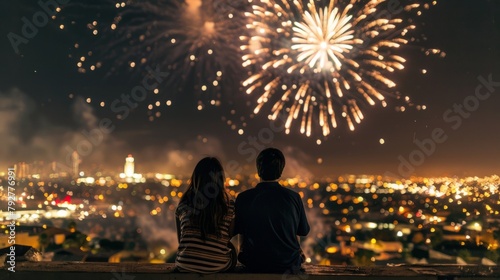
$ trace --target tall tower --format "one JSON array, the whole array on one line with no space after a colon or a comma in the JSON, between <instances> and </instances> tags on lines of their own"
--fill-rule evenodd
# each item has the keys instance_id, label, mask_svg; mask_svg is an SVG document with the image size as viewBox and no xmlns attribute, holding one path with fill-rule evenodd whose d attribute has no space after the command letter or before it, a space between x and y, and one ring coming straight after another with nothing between
<instances>
[{"instance_id":1,"label":"tall tower","mask_svg":"<svg viewBox=\"0 0 500 280\"><path fill-rule=\"evenodd\" d=\"M79 155L77 151L73 151L72 156L71 154L72 164L72 169L73 177L75 178L79 176L79 167L80 159Z\"/></svg>"},{"instance_id":2,"label":"tall tower","mask_svg":"<svg viewBox=\"0 0 500 280\"><path fill-rule=\"evenodd\" d=\"M134 159L130 153L126 159L126 161L124 167L124 173L126 177L133 177L134 173Z\"/></svg>"}]
</instances>

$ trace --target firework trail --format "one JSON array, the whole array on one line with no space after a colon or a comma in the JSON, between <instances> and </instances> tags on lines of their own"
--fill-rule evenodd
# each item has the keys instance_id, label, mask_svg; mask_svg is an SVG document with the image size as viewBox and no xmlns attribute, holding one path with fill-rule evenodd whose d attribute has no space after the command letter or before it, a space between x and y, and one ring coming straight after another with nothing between
<instances>
[{"instance_id":1,"label":"firework trail","mask_svg":"<svg viewBox=\"0 0 500 280\"><path fill-rule=\"evenodd\" d=\"M289 133L293 122L300 121L300 133L311 136L314 124L319 125L324 136L330 135L332 129L337 127L338 121L344 119L350 130L354 130L355 123L360 123L364 116L358 104L363 103L374 105L378 102L386 107L385 96L396 94L394 90L396 83L389 77L392 72L403 69L406 59L398 54L399 48L409 42L408 33L415 29L414 25L397 16L393 9L388 9L388 2L384 0L332 0L328 1L300 0L289 1L283 0L254 0L252 4L252 12L245 13L250 22L245 26L251 31L251 36L241 36L243 55L243 66L252 70L252 74L243 82L247 94L256 94L260 95L253 113L257 113L268 103L272 104L270 119L276 119L280 113L286 112L286 133ZM420 15L422 9L427 9L431 6L410 1L398 9L401 16ZM409 97L404 100L409 104Z\"/></svg>"}]
</instances>

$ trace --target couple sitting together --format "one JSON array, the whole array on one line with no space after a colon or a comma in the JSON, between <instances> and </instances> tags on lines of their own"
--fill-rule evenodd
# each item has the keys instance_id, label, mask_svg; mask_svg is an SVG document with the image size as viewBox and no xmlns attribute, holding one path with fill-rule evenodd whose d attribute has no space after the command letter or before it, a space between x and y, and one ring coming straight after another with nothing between
<instances>
[{"instance_id":1,"label":"couple sitting together","mask_svg":"<svg viewBox=\"0 0 500 280\"><path fill-rule=\"evenodd\" d=\"M238 260L250 271L270 273L299 272L304 259L297 236L307 236L310 229L301 198L297 193L280 185L277 181L280 178L285 165L285 159L281 151L274 148L267 148L258 155L256 162L260 182L253 188L240 193L235 201L231 199L224 186L225 178L222 166L216 158L206 157L196 165L187 190L182 197L176 210L176 222L179 245L176 260L176 270L183 272L213 273L233 270ZM241 234L242 244L238 257L230 239L237 234Z\"/></svg>"}]
</instances>

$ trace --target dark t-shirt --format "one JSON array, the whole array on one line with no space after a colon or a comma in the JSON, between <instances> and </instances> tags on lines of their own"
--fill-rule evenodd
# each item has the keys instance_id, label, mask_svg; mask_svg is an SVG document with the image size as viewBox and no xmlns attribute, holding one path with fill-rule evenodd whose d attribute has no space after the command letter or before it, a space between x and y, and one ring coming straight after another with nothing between
<instances>
[{"instance_id":1,"label":"dark t-shirt","mask_svg":"<svg viewBox=\"0 0 500 280\"><path fill-rule=\"evenodd\" d=\"M238 258L240 262L252 270L265 271L283 271L300 267L301 261L301 250L297 236L306 236L310 230L300 196L295 192L282 186L276 182L261 182L254 188L243 192L238 195L235 206L236 215L235 222L235 233L244 235L242 245Z\"/></svg>"}]
</instances>

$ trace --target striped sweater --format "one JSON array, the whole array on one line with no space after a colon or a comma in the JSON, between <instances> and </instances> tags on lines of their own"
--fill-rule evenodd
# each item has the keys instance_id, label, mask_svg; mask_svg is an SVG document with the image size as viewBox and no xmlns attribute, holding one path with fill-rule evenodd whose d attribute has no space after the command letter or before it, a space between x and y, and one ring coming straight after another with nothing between
<instances>
[{"instance_id":1,"label":"striped sweater","mask_svg":"<svg viewBox=\"0 0 500 280\"><path fill-rule=\"evenodd\" d=\"M223 223L220 227L221 236L210 234L206 235L206 240L202 239L199 227L193 224L189 216L193 215L189 208L184 205L179 205L176 210L176 217L180 224L180 240L176 259L175 263L180 272L214 273L224 271L230 267L232 262L231 257L231 249L229 249L228 244L231 238L229 232L231 223L234 218L234 201L230 200L228 207L228 213L225 215Z\"/></svg>"}]
</instances>

